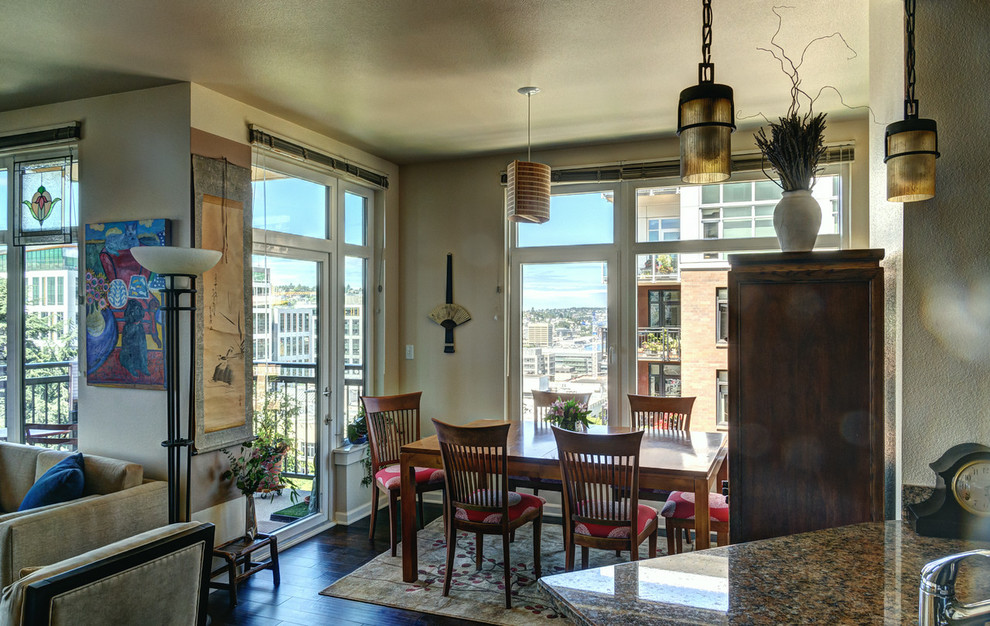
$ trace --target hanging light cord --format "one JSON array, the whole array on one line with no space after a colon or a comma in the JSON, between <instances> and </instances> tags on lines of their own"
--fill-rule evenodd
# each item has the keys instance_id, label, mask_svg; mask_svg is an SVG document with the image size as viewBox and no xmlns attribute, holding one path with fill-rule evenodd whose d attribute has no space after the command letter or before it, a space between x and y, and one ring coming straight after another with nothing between
<instances>
[{"instance_id":1,"label":"hanging light cord","mask_svg":"<svg viewBox=\"0 0 990 626\"><path fill-rule=\"evenodd\" d=\"M531 100L532 92L527 93L527 155L527 161L532 162L531 155Z\"/></svg>"},{"instance_id":2,"label":"hanging light cord","mask_svg":"<svg viewBox=\"0 0 990 626\"><path fill-rule=\"evenodd\" d=\"M711 4L711 0L703 0L702 49L702 61L699 65L699 83L704 82L714 82L714 66L711 62L712 27L713 15Z\"/></svg>"},{"instance_id":3,"label":"hanging light cord","mask_svg":"<svg viewBox=\"0 0 990 626\"><path fill-rule=\"evenodd\" d=\"M915 97L915 38L914 34L915 20L915 0L905 0L906 20L906 74L905 103L905 118L918 118L918 103Z\"/></svg>"}]
</instances>

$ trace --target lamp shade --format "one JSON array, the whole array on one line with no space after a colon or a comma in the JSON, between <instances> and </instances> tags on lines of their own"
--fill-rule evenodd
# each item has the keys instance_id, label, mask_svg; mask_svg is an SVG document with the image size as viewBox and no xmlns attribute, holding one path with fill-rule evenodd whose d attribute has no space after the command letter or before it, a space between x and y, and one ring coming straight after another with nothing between
<instances>
[{"instance_id":1,"label":"lamp shade","mask_svg":"<svg viewBox=\"0 0 990 626\"><path fill-rule=\"evenodd\" d=\"M935 196L935 183L936 159L939 155L937 148L937 126L935 121L930 119L910 118L887 125L885 136L885 161L887 169L887 197L890 202L912 202L930 199Z\"/></svg>"},{"instance_id":2,"label":"lamp shade","mask_svg":"<svg viewBox=\"0 0 990 626\"><path fill-rule=\"evenodd\" d=\"M731 133L735 129L733 95L732 88L726 85L703 82L681 91L678 109L678 134L680 138L680 172L682 181L697 184L715 183L728 179L731 173Z\"/></svg>"},{"instance_id":3,"label":"lamp shade","mask_svg":"<svg viewBox=\"0 0 990 626\"><path fill-rule=\"evenodd\" d=\"M513 161L507 168L507 216L510 221L533 223L546 223L550 217L550 167L544 164L524 161Z\"/></svg>"},{"instance_id":4,"label":"lamp shade","mask_svg":"<svg viewBox=\"0 0 990 626\"><path fill-rule=\"evenodd\" d=\"M134 259L143 267L158 274L197 276L212 268L220 259L222 255L221 251L208 249L166 246L140 246L129 248Z\"/></svg>"}]
</instances>

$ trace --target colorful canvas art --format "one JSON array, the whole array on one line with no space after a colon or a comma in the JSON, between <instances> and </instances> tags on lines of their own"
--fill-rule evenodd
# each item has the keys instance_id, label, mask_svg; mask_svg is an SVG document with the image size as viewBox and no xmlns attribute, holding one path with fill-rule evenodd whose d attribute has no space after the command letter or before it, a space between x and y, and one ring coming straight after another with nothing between
<instances>
[{"instance_id":1,"label":"colorful canvas art","mask_svg":"<svg viewBox=\"0 0 990 626\"><path fill-rule=\"evenodd\" d=\"M164 389L163 333L160 290L164 285L163 279L139 265L130 252L130 248L138 246L160 246L169 244L169 220L156 219L89 224L85 228L86 280L86 377L88 385L117 386Z\"/></svg>"}]
</instances>

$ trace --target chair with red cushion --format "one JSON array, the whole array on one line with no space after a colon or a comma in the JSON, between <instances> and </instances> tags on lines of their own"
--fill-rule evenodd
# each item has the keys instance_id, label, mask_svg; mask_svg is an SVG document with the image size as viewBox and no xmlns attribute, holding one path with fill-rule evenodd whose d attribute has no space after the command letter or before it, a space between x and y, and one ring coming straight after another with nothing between
<instances>
[{"instance_id":1,"label":"chair with red cushion","mask_svg":"<svg viewBox=\"0 0 990 626\"><path fill-rule=\"evenodd\" d=\"M479 571L482 565L483 539L484 534L498 534L502 535L505 597L505 608L511 608L511 582L510 535L517 528L528 522L533 521L533 545L535 578L541 577L540 540L544 499L537 496L509 491L507 472L507 440L510 427L508 423L480 427L456 426L434 420L445 473L446 492L445 509L447 550L443 594L448 597L451 585L457 530L465 530L476 534L476 567Z\"/></svg>"},{"instance_id":2,"label":"chair with red cushion","mask_svg":"<svg viewBox=\"0 0 990 626\"><path fill-rule=\"evenodd\" d=\"M380 490L387 491L389 498L390 543L392 557L397 555L399 502L401 475L399 462L401 446L420 439L420 400L422 392L376 397L362 396L361 400L365 409L371 454L373 480L372 485L372 504L369 539L374 539ZM423 492L443 489L443 470L416 467L415 471L420 525L423 519Z\"/></svg>"},{"instance_id":3,"label":"chair with red cushion","mask_svg":"<svg viewBox=\"0 0 990 626\"><path fill-rule=\"evenodd\" d=\"M585 406L589 405L591 393L571 393L551 391L532 390L534 413L534 425L537 430L546 429L550 424L545 421L547 410L552 404L558 400L565 402L573 400ZM510 481L510 489L514 490L520 487L531 488L534 495L539 495L540 489L562 492L561 481L554 479L547 479L536 477L511 476Z\"/></svg>"},{"instance_id":4,"label":"chair with red cushion","mask_svg":"<svg viewBox=\"0 0 990 626\"><path fill-rule=\"evenodd\" d=\"M695 494L690 492L674 491L669 495L665 504L661 511L661 515L665 518L668 554L674 554L682 552L681 529L686 531L693 530L695 526ZM729 507L725 496L717 493L709 493L710 525L711 530L717 532L717 545L724 545L728 544L729 520Z\"/></svg>"},{"instance_id":5,"label":"chair with red cushion","mask_svg":"<svg viewBox=\"0 0 990 626\"><path fill-rule=\"evenodd\" d=\"M575 545L582 546L582 568L587 568L589 548L616 550L629 550L631 561L639 560L639 546L644 540L649 539L649 557L655 558L659 523L657 511L651 507L639 504L639 471L640 449L643 431L606 435L577 433L553 427L564 486L564 540L566 552L565 565L567 571L573 570Z\"/></svg>"}]
</instances>

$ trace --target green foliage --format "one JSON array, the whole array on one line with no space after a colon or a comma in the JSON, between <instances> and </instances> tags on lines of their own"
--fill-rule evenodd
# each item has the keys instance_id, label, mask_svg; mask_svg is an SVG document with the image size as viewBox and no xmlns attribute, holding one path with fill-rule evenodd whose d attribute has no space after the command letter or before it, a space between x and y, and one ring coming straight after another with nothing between
<instances>
[{"instance_id":1,"label":"green foliage","mask_svg":"<svg viewBox=\"0 0 990 626\"><path fill-rule=\"evenodd\" d=\"M225 480L233 479L237 488L246 496L261 491L279 491L285 487L281 474L286 454L294 445L294 439L290 434L294 420L299 414L300 408L297 402L284 391L278 390L266 383L264 397L255 412L255 440L241 444L240 454L236 455L223 448L231 467L220 476ZM297 487L290 482L286 482L291 490L290 497L293 504L298 498Z\"/></svg>"},{"instance_id":2,"label":"green foliage","mask_svg":"<svg viewBox=\"0 0 990 626\"><path fill-rule=\"evenodd\" d=\"M547 408L544 420L561 428L574 431L578 424L583 424L585 428L589 427L593 422L589 419L590 411L586 404L580 403L573 399L565 401L558 399Z\"/></svg>"},{"instance_id":3,"label":"green foliage","mask_svg":"<svg viewBox=\"0 0 990 626\"><path fill-rule=\"evenodd\" d=\"M367 435L367 426L365 410L363 402L359 404L358 412L353 422L347 425L346 430L348 439L353 443L362 437Z\"/></svg>"}]
</instances>

